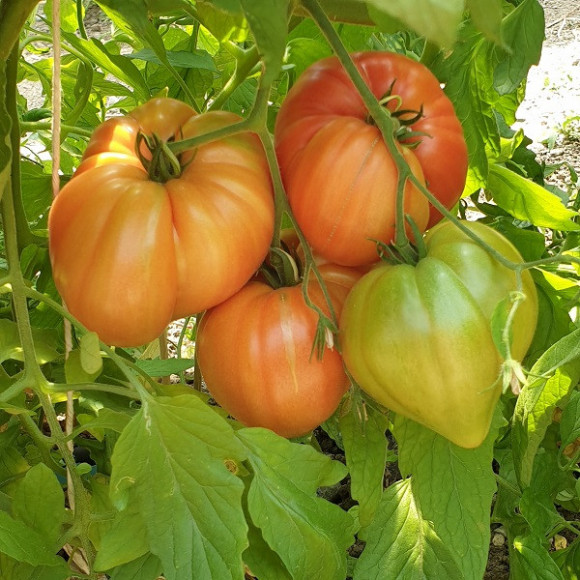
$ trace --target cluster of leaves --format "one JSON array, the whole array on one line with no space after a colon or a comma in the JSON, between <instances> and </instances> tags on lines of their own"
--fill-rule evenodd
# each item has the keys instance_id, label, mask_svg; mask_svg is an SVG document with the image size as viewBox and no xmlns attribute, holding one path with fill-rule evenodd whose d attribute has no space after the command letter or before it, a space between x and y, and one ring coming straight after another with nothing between
<instances>
[{"instance_id":1,"label":"cluster of leaves","mask_svg":"<svg viewBox=\"0 0 580 580\"><path fill-rule=\"evenodd\" d=\"M13 124L0 124L0 196L4 190L0 270L0 577L30 579L94 578L101 571L115 580L143 579L243 578L245 568L261 580L316 578L333 580L408 577L481 579L486 566L491 525L501 525L508 539L512 578L573 578L580 565L579 529L572 516L580 511L578 472L580 425L580 329L575 315L578 299L578 192L545 187L545 169L536 161L524 132L512 130L530 66L539 59L545 26L538 0L479 2L464 2L390 1L321 2L331 16L352 21L333 25L347 50L388 49L419 57L441 78L462 122L470 153L469 180L460 212L477 209L482 219L505 234L535 267L533 272L540 296L540 321L526 362L530 379L518 397L504 393L488 438L477 450L463 450L412 421L382 414L353 390L324 429L344 452L345 465L321 454L315 438L289 442L266 430L241 428L184 383L164 386L153 378L181 373L195 362L182 359L160 360L156 344L144 349L106 349L93 335L79 332L66 361L61 309L51 276L46 243L46 219L51 200L51 99L52 93L51 0L28 19L1 75L0 97ZM268 125L272 126L278 107L302 69L332 51L315 22L306 16L311 0L298 7L286 1L98 0L111 34L89 36L83 25L84 4L79 0L61 0L62 102L61 167L63 182L73 174L91 131L107 116L130 110L158 93L185 100L199 111L222 107L247 117L265 76L274 84L269 96ZM346 480L356 506L347 511L321 498L319 490ZM76 428L67 438L58 424L68 390L74 391ZM32 107L14 88L22 81L40 82L43 101ZM397 462L402 479L384 489L385 466ZM566 550L550 551L557 533L572 541ZM349 557L347 549L356 541L365 548L359 558ZM1 0L0 14L8 13L13 1ZM386 430L394 435L397 450L389 449ZM18 237L8 231L14 221ZM24 284L15 283L15 268Z\"/></svg>"}]
</instances>

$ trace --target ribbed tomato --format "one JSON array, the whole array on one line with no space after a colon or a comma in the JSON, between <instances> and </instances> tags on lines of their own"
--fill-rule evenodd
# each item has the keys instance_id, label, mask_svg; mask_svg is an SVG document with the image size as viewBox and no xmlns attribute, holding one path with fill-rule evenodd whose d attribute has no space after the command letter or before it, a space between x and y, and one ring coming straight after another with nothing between
<instances>
[{"instance_id":1,"label":"ribbed tomato","mask_svg":"<svg viewBox=\"0 0 580 580\"><path fill-rule=\"evenodd\" d=\"M180 156L181 174L164 182L155 181L149 175L136 151L137 132L158 135L163 141L193 137L237 122L240 118L227 112L215 112L198 115L186 104L172 99L159 98L150 101L126 116L111 119L95 130L78 171L56 198L49 215L49 245L55 283L71 313L105 342L119 346L138 346L156 338L171 320L202 311L226 299L240 289L253 274L267 254L273 232L274 214L273 196L268 165L261 145L255 134L243 133L203 145ZM142 155L150 153L142 146Z\"/></svg>"},{"instance_id":2,"label":"ribbed tomato","mask_svg":"<svg viewBox=\"0 0 580 580\"><path fill-rule=\"evenodd\" d=\"M344 371L341 356L336 349L325 348L321 361L312 350L319 316L304 302L301 286L282 287L275 290L263 282L251 282L234 296L204 314L197 335L197 359L208 389L217 402L244 425L266 427L285 437L294 437L306 434L325 420L334 412L349 386L349 381ZM335 313L339 316L345 299L353 284L360 276L360 272L327 264L321 268ZM328 312L319 284L312 278L309 283L309 296L323 311Z\"/></svg>"},{"instance_id":3,"label":"ribbed tomato","mask_svg":"<svg viewBox=\"0 0 580 580\"><path fill-rule=\"evenodd\" d=\"M374 238L390 244L395 233L397 169L380 133L369 117L368 111L352 82L336 57L329 57L314 64L303 73L289 92L279 111L275 127L276 149L285 186L296 219L315 252L333 262L348 265L359 265L377 260ZM467 169L467 150L461 127L451 102L444 93L436 77L423 65L405 56L389 52L364 52L351 55L372 93L401 120L409 123L408 129L420 135L401 134L400 141L402 151L413 172L447 208L451 208L460 197L464 187ZM442 217L409 182L405 194L405 212L411 216L422 231L439 221Z\"/></svg>"},{"instance_id":4,"label":"ribbed tomato","mask_svg":"<svg viewBox=\"0 0 580 580\"><path fill-rule=\"evenodd\" d=\"M381 264L361 278L353 288L344 306L340 324L341 344L346 365L362 389L380 404L437 432L459 446L470 448L480 446L488 433L495 406L502 392L501 369L502 359L492 336L492 317L499 304L505 305L518 286L515 272L498 262L473 240L449 221L444 221L429 231L425 238L427 254L416 266ZM523 358L533 338L538 315L538 299L533 279L527 270L521 276L525 299L518 307L513 322L511 356L518 361ZM514 246L498 232L479 222L464 222L466 226L509 261L522 262L522 258Z\"/></svg>"}]
</instances>

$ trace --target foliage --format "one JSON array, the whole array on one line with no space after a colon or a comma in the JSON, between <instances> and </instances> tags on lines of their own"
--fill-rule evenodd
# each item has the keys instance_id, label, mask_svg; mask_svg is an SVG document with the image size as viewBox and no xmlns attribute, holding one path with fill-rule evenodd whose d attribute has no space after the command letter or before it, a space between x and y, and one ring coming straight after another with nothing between
<instances>
[{"instance_id":1,"label":"foliage","mask_svg":"<svg viewBox=\"0 0 580 580\"><path fill-rule=\"evenodd\" d=\"M538 1L344 0L212 0L60 0L60 27L53 22L52 0L0 0L0 387L0 577L19 579L99 578L102 572L114 580L217 578L301 579L442 578L481 579L485 570L491 529L501 526L508 539L511 578L576 578L579 559L580 358L578 313L580 249L577 188L563 191L544 183L545 168L536 160L525 132L512 130L529 68L539 59L544 33L543 13ZM312 434L289 441L264 428L241 426L191 384L184 372L192 367L195 387L200 383L195 361L181 356L182 342L195 339L196 324L184 324L175 358L166 358L165 340L136 348L110 348L84 329L63 306L53 281L48 249L47 219L52 200L53 151L58 150L61 186L70 180L95 128L108 117L128 113L153 97L166 96L185 102L196 111L228 110L243 118L241 127L258 135L268 159L277 206L273 248L280 248L280 228L294 220L284 197L271 134L282 102L301 73L312 63L335 52L355 80L344 54L364 50L393 50L421 61L437 76L461 121L469 153L468 178L462 200L451 215L470 215L504 234L522 254L538 288L539 322L522 367L504 368L512 380L500 398L487 440L475 449L462 449L428 429L378 407L353 384L334 415ZM52 35L60 29L62 102L59 119L54 119ZM85 15L103 10L106 32L85 30ZM37 83L42 95L33 104L22 95L22 82ZM323 338L337 333L336 322L319 310ZM307 246L304 278L319 275ZM502 335L508 322L502 316L492 317L492 333ZM565 537L570 545L554 551L556 537ZM63 416L75 417L75 425L64 427ZM346 487L348 498L332 501ZM320 449L333 445L333 458ZM446 356L461 358L460 348Z\"/></svg>"}]
</instances>

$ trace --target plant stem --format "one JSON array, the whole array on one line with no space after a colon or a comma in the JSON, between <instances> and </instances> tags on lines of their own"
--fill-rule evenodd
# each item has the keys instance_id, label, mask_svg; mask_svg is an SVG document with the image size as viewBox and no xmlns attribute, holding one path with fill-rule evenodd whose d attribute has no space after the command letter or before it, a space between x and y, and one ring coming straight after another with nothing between
<instances>
[{"instance_id":1,"label":"plant stem","mask_svg":"<svg viewBox=\"0 0 580 580\"><path fill-rule=\"evenodd\" d=\"M28 245L35 243L39 245L46 245L46 240L35 235L31 232L26 215L22 198L21 183L20 150L20 142L21 134L19 124L17 106L17 93L16 88L18 73L19 52L18 45L15 45L7 60L6 67L6 108L8 115L12 122L10 136L12 154L11 161L11 185L16 224L18 235L18 246L19 252Z\"/></svg>"},{"instance_id":2,"label":"plant stem","mask_svg":"<svg viewBox=\"0 0 580 580\"><path fill-rule=\"evenodd\" d=\"M222 139L237 134L244 132L251 132L258 133L265 124L268 108L268 101L271 87L259 85L254 105L248 117L234 124L188 139L167 143L167 146L173 154L177 155L185 151L191 150L203 144Z\"/></svg>"},{"instance_id":3,"label":"plant stem","mask_svg":"<svg viewBox=\"0 0 580 580\"><path fill-rule=\"evenodd\" d=\"M89 566L91 569L95 556L95 551L88 537L88 530L91 522L90 513L91 515L90 497L76 468L76 462L67 444L66 436L62 430L52 403L49 396L44 393L38 393L52 436L59 451L65 463L65 466L69 474L73 489L75 520L79 528L79 539Z\"/></svg>"},{"instance_id":4,"label":"plant stem","mask_svg":"<svg viewBox=\"0 0 580 580\"><path fill-rule=\"evenodd\" d=\"M128 379L128 383L136 392L141 400L148 397L149 393L136 377L133 371L137 372L146 379L150 379L150 377L142 372L136 365L132 365L120 356L109 346L101 342L101 348L107 355L119 368ZM58 313L84 334L90 331L83 325L60 304L48 296L39 292L32 288L26 287L23 292L29 297L44 303ZM51 386L47 382L46 390L50 390Z\"/></svg>"},{"instance_id":5,"label":"plant stem","mask_svg":"<svg viewBox=\"0 0 580 580\"><path fill-rule=\"evenodd\" d=\"M20 121L19 126L21 135L30 132L34 132L46 130L50 132L52 126L50 121L32 121L30 122ZM61 127L66 134L73 134L84 137L90 138L93 131L88 129L68 124L62 124Z\"/></svg>"},{"instance_id":6,"label":"plant stem","mask_svg":"<svg viewBox=\"0 0 580 580\"><path fill-rule=\"evenodd\" d=\"M222 108L224 104L234 91L239 87L259 61L259 55L257 47L255 45L248 50L243 52L243 56L236 58L236 67L234 73L222 88L215 98L211 100L209 105L208 110L218 110Z\"/></svg>"},{"instance_id":7,"label":"plant stem","mask_svg":"<svg viewBox=\"0 0 580 580\"><path fill-rule=\"evenodd\" d=\"M129 388L115 385L96 383L80 383L76 384L49 384L47 388L50 392L59 393L87 391L92 391L105 392L129 398L135 400L139 400L140 396L136 391Z\"/></svg>"}]
</instances>

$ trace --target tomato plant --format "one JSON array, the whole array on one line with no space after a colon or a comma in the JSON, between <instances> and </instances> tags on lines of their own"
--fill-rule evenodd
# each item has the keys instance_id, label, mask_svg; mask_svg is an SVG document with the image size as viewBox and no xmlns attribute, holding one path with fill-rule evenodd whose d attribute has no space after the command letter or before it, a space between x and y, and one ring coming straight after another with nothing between
<instances>
[{"instance_id":1,"label":"tomato plant","mask_svg":"<svg viewBox=\"0 0 580 580\"><path fill-rule=\"evenodd\" d=\"M492 336L491 320L496 308L505 308L511 293L518 290L515 272L509 270L450 222L442 222L426 235L426 256L415 266L407 264L378 266L360 280L347 299L341 320L341 339L346 365L362 388L379 403L434 430L460 446L470 448L480 446L489 430L495 406L502 390L500 354ZM522 272L522 290L525 296L514 317L512 355L518 359L523 358L532 340L536 326L538 306L535 286L529 272ZM466 226L506 258L521 263L522 258L510 242L489 227L476 222L466 222Z\"/></svg>"},{"instance_id":2,"label":"tomato plant","mask_svg":"<svg viewBox=\"0 0 580 580\"><path fill-rule=\"evenodd\" d=\"M285 437L296 437L305 435L332 415L350 384L344 371L340 353L332 346L324 348L323 356L319 358L313 349L318 327L318 314L305 302L301 285L285 286L275 289L262 282L251 282L233 297L206 312L201 321L197 336L197 355L201 371L209 391L219 404L245 425L266 427ZM327 264L321 269L335 314L339 316L345 299L353 284L360 275L357 271ZM330 314L318 282L312 280L308 285L309 299Z\"/></svg>"},{"instance_id":3,"label":"tomato plant","mask_svg":"<svg viewBox=\"0 0 580 580\"><path fill-rule=\"evenodd\" d=\"M237 122L237 116L224 112L212 112L197 116L191 107L177 100L155 98L124 117L112 118L96 129L75 176L63 189L52 206L49 219L49 245L55 283L71 312L91 330L96 331L105 343L121 346L138 346L158 337L171 320L200 312L230 297L249 279L266 255L273 232L273 198L267 165L263 151L255 136L242 134L201 146L180 156L177 176L159 162L155 168L151 154L141 141L142 153L136 150L138 131L157 136L162 141L192 137ZM96 276L99 283L87 283ZM154 152L156 162L163 157Z\"/></svg>"},{"instance_id":4,"label":"tomato plant","mask_svg":"<svg viewBox=\"0 0 580 580\"><path fill-rule=\"evenodd\" d=\"M578 480L580 406L579 183L573 156L557 170L542 157L519 107L534 83L525 82L531 66L539 62L544 37L560 37L561 25L547 29L539 0L469 0L445 3L428 0L155 0L0 0L0 578L21 580L155 580L228 579L323 580L411 578L482 580L512 580L540 577L569 580L578 568L580 495ZM422 416L404 417L387 376L373 376L395 413L376 403L353 379L357 364L369 361L417 380L401 395L406 406L413 394ZM364 312L367 328L342 346L337 318L350 287L363 275L358 287L385 299ZM288 279L276 289L263 283L285 273L282 249L300 261L296 287ZM343 204L321 199L328 188L356 193ZM431 342L404 321L436 328L442 341ZM454 391L455 407L425 388L434 384ZM376 239L383 257L420 265L377 265ZM525 299L514 312L511 301L520 275ZM531 278L537 291L537 330L524 358L535 316ZM560 22L564 13L554 14L545 0L549 23ZM353 374L344 369L343 349L354 361ZM181 317L164 332L167 340L153 340L173 317ZM311 342L324 334L322 360ZM572 22L577 11L570 2L563 21ZM451 223L438 224L437 207ZM379 353L385 327L389 345ZM461 226L458 217L482 223Z\"/></svg>"},{"instance_id":5,"label":"tomato plant","mask_svg":"<svg viewBox=\"0 0 580 580\"><path fill-rule=\"evenodd\" d=\"M314 64L302 74L285 99L276 120L275 134L278 158L289 199L297 220L315 251L332 261L347 265L359 265L377 260L373 239L391 243L395 233L398 169L363 100L337 58L329 57ZM372 92L395 117L396 136L402 145L400 149L415 176L449 209L457 202L463 191L467 169L467 152L462 129L451 102L442 90L436 77L422 64L404 55L376 51L353 54L352 58ZM442 217L413 185L407 183L405 191L405 211L422 231Z\"/></svg>"}]
</instances>

